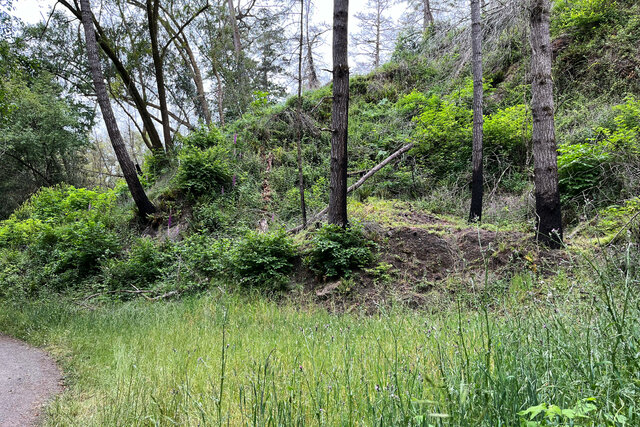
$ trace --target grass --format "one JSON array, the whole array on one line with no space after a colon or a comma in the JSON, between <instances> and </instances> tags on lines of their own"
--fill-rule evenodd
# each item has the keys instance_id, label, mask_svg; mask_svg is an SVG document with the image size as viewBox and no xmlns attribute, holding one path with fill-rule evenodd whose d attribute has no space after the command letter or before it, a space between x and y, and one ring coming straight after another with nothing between
<instances>
[{"instance_id":1,"label":"grass","mask_svg":"<svg viewBox=\"0 0 640 427\"><path fill-rule=\"evenodd\" d=\"M640 307L633 295L639 283L630 270L596 267L594 283L573 283L582 289L603 289L595 300L539 298L536 291L540 278L514 279L509 293L519 304L507 303L509 296L489 311L458 308L435 314L390 307L371 317L363 314L331 314L316 306L227 293L219 289L207 295L170 303L134 302L106 305L91 311L57 299L23 303L0 302L0 330L48 348L59 359L68 375L68 390L49 407L48 425L425 425L520 425L521 411L545 403L569 410L590 397L596 408L573 424L559 417L547 425L640 425L637 404L640 399L639 339L640 335ZM628 252L627 266L634 260Z\"/></svg>"}]
</instances>

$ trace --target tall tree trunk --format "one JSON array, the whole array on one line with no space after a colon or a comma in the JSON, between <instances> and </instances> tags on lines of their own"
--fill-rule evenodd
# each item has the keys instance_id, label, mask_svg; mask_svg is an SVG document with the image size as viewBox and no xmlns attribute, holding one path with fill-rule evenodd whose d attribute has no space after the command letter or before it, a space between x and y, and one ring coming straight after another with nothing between
<instances>
[{"instance_id":1,"label":"tall tree trunk","mask_svg":"<svg viewBox=\"0 0 640 427\"><path fill-rule=\"evenodd\" d=\"M426 32L430 25L433 24L434 20L430 4L430 0L423 0L423 32Z\"/></svg>"},{"instance_id":2,"label":"tall tree trunk","mask_svg":"<svg viewBox=\"0 0 640 427\"><path fill-rule=\"evenodd\" d=\"M315 62L313 56L313 41L311 37L309 28L310 14L311 7L312 3L309 1L305 14L305 29L306 41L307 55L308 77L308 88L313 89L319 88L320 84L315 67Z\"/></svg>"},{"instance_id":3,"label":"tall tree trunk","mask_svg":"<svg viewBox=\"0 0 640 427\"><path fill-rule=\"evenodd\" d=\"M207 100L201 71L194 54L187 41L185 36L184 40L185 42L184 46L191 63L191 66L193 70L193 78L196 86L198 99L201 107L204 120L207 125L210 125L212 121L211 114Z\"/></svg>"},{"instance_id":4,"label":"tall tree trunk","mask_svg":"<svg viewBox=\"0 0 640 427\"><path fill-rule=\"evenodd\" d=\"M92 16L95 27L94 33L99 45L113 64L119 76L121 77L126 88L133 101L146 129L148 130L149 138L154 150L163 150L163 145L159 135L153 123L153 121L147 109L146 101L137 88L133 79L128 71L117 55L115 51L110 45L104 31ZM81 11L77 9L65 0L59 0L59 2L75 15L77 19L81 20Z\"/></svg>"},{"instance_id":5,"label":"tall tree trunk","mask_svg":"<svg viewBox=\"0 0 640 427\"><path fill-rule=\"evenodd\" d=\"M560 199L558 185L557 154L555 135L553 87L552 76L552 53L550 43L550 0L532 0L530 20L531 29L532 63L532 85L533 147L535 182L535 190L537 223L537 233L539 241L556 248L561 246L563 233Z\"/></svg>"},{"instance_id":6,"label":"tall tree trunk","mask_svg":"<svg viewBox=\"0 0 640 427\"><path fill-rule=\"evenodd\" d=\"M375 49L374 68L378 68L380 65L380 57L381 29L382 24L381 19L381 14L382 14L380 2L377 2L376 19L376 32Z\"/></svg>"},{"instance_id":7,"label":"tall tree trunk","mask_svg":"<svg viewBox=\"0 0 640 427\"><path fill-rule=\"evenodd\" d=\"M469 219L471 221L480 221L482 217L483 193L483 80L482 57L482 37L481 16L479 0L471 0L472 40L472 62L474 89L473 108L473 158L472 195Z\"/></svg>"},{"instance_id":8,"label":"tall tree trunk","mask_svg":"<svg viewBox=\"0 0 640 427\"><path fill-rule=\"evenodd\" d=\"M85 35L88 60L90 67L98 101L113 148L134 201L141 215L145 218L157 211L148 198L138 178L135 167L128 154L123 140L117 125L116 119L110 104L102 70L101 69L89 0L80 0L81 10L81 17Z\"/></svg>"},{"instance_id":9,"label":"tall tree trunk","mask_svg":"<svg viewBox=\"0 0 640 427\"><path fill-rule=\"evenodd\" d=\"M233 35L234 51L235 49L236 60L239 61L241 56L242 49L240 35L235 12L235 8L232 0L228 0L229 18L232 30Z\"/></svg>"},{"instance_id":10,"label":"tall tree trunk","mask_svg":"<svg viewBox=\"0 0 640 427\"><path fill-rule=\"evenodd\" d=\"M333 33L333 94L332 127L330 170L330 195L328 217L329 223L346 227L348 223L347 214L347 169L348 165L347 150L348 127L349 89L348 42L348 0L334 0Z\"/></svg>"},{"instance_id":11,"label":"tall tree trunk","mask_svg":"<svg viewBox=\"0 0 640 427\"><path fill-rule=\"evenodd\" d=\"M160 21L170 37L174 38L174 42L182 57L186 53L185 63L188 65L191 70L193 80L196 87L197 97L198 102L202 115L202 117L207 125L211 125L211 113L206 98L206 93L204 89L204 85L201 71L194 53L190 46L188 39L184 34L179 35L178 32L180 27L174 18L170 17L173 23L178 29L178 30L174 29L168 21L160 18Z\"/></svg>"},{"instance_id":12,"label":"tall tree trunk","mask_svg":"<svg viewBox=\"0 0 640 427\"><path fill-rule=\"evenodd\" d=\"M221 127L225 125L225 121L223 101L224 97L224 90L221 77L219 72L215 64L213 66L213 71L216 78L217 84L217 97L218 111L220 123Z\"/></svg>"},{"instance_id":13,"label":"tall tree trunk","mask_svg":"<svg viewBox=\"0 0 640 427\"><path fill-rule=\"evenodd\" d=\"M165 148L167 152L171 151L173 147L168 108L167 104L166 89L164 79L163 60L158 43L159 2L159 0L147 0L146 5L153 60L158 96L160 107Z\"/></svg>"},{"instance_id":14,"label":"tall tree trunk","mask_svg":"<svg viewBox=\"0 0 640 427\"><path fill-rule=\"evenodd\" d=\"M306 207L304 189L303 161L302 156L302 100L301 96L302 92L302 84L303 78L302 69L304 42L304 0L300 0L300 25L299 46L298 69L298 88L297 111L298 120L297 141L297 154L299 181L300 205L301 210L303 227L307 227L307 222Z\"/></svg>"}]
</instances>

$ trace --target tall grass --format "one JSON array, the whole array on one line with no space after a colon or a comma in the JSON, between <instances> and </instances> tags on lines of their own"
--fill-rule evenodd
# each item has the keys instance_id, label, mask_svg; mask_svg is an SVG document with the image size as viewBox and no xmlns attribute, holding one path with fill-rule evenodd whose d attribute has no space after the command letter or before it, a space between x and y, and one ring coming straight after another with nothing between
<instances>
[{"instance_id":1,"label":"tall grass","mask_svg":"<svg viewBox=\"0 0 640 427\"><path fill-rule=\"evenodd\" d=\"M60 302L0 303L0 329L51 349L71 375L68 389L50 408L49 425L413 425L418 426L463 425L483 426L520 425L522 417L517 413L542 402L570 409L585 398L595 398L596 409L580 425L639 425L640 379L639 361L640 309L636 296L639 282L632 267L632 252L627 252L626 264L597 267L592 286L601 286L602 299L556 304L531 298L527 308L467 311L461 307L435 315L397 308L381 309L380 315L330 314L320 308L220 293L173 303L131 302L88 311Z\"/></svg>"}]
</instances>

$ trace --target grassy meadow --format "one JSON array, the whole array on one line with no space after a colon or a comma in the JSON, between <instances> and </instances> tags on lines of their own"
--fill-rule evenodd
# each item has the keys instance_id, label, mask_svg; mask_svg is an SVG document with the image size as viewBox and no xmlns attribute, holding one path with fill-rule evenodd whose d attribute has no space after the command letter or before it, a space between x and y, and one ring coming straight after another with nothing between
<instances>
[{"instance_id":1,"label":"grassy meadow","mask_svg":"<svg viewBox=\"0 0 640 427\"><path fill-rule=\"evenodd\" d=\"M443 425L638 425L637 403L640 399L640 370L638 366L640 306L635 295L638 282L611 261L610 267L597 268L580 279L563 279L564 293L541 295L537 290L544 281L552 282L554 277L516 276L498 297L477 293L475 306L459 303L444 310L414 311L391 302L374 315L359 313L331 313L318 305L239 294L218 289L201 296L163 303L140 301L110 303L90 309L56 299L27 302L0 302L0 330L49 349L67 371L66 390L50 407L46 425L381 425L439 426ZM626 262L628 273L633 262L629 251ZM534 413L541 413L529 424L525 422ZM548 288L558 290L558 283L548 283Z\"/></svg>"}]
</instances>

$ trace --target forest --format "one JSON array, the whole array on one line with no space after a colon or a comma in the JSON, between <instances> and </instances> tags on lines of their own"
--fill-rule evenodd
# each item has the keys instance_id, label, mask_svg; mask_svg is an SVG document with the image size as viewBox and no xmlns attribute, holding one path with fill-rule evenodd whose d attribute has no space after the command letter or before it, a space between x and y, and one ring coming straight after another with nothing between
<instances>
[{"instance_id":1,"label":"forest","mask_svg":"<svg viewBox=\"0 0 640 427\"><path fill-rule=\"evenodd\" d=\"M35 20L24 0L0 0L0 364L14 338L46 353L59 370L58 390L39 402L37 423L47 426L177 425L328 426L640 426L640 263L640 2L627 0L46 0ZM0 366L0 426L13 424L7 399Z\"/></svg>"}]
</instances>

